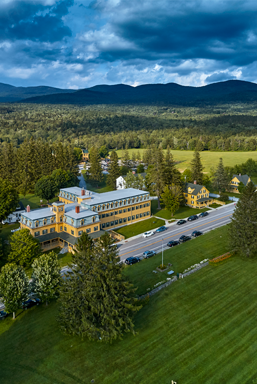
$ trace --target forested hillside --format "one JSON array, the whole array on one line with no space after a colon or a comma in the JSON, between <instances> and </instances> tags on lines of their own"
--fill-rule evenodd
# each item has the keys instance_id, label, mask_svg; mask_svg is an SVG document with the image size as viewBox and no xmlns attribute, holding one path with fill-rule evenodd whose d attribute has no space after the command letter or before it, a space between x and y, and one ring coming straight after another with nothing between
<instances>
[{"instance_id":1,"label":"forested hillside","mask_svg":"<svg viewBox=\"0 0 257 384\"><path fill-rule=\"evenodd\" d=\"M81 106L57 105L11 104L0 104L0 147L5 142L12 143L14 147L19 147L26 139L35 138L51 143L60 142L78 147L90 149L94 145L98 147L106 145L108 149L137 148L146 148L152 145L161 146L164 150L169 145L171 149L190 150L237 151L255 151L257 146L257 103L243 104L223 104L201 108L192 107L136 106L126 105L122 106L110 105Z\"/></svg>"}]
</instances>

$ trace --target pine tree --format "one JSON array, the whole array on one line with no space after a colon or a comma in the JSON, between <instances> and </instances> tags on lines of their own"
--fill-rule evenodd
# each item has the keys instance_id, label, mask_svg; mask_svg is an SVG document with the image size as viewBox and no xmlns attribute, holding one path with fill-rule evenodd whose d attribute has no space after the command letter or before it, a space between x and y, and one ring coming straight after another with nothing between
<instances>
[{"instance_id":1,"label":"pine tree","mask_svg":"<svg viewBox=\"0 0 257 384\"><path fill-rule=\"evenodd\" d=\"M100 238L92 249L89 242L87 246L83 245L83 250L75 253L72 258L72 263L70 267L72 271L67 279L63 280L61 286L59 302L60 302L59 322L62 330L68 334L77 335L94 340L109 342L118 338L121 338L125 331L134 333L134 327L132 316L141 308L136 305L137 301L133 296L135 290L130 283L126 281L122 274L122 267L118 262L117 247L112 247L113 241L107 234Z\"/></svg>"},{"instance_id":2,"label":"pine tree","mask_svg":"<svg viewBox=\"0 0 257 384\"><path fill-rule=\"evenodd\" d=\"M60 282L61 277L60 274L60 269L56 253L52 252L42 255L33 261L32 268L33 268L32 279L33 280L32 287L33 292L39 297L42 302L48 304L51 299L57 298Z\"/></svg>"},{"instance_id":3,"label":"pine tree","mask_svg":"<svg viewBox=\"0 0 257 384\"><path fill-rule=\"evenodd\" d=\"M175 165L172 154L171 155L170 149L168 146L167 149L164 162L164 172L165 184L167 185L171 185L173 182L174 184L175 170ZM176 178L177 180L177 177Z\"/></svg>"},{"instance_id":4,"label":"pine tree","mask_svg":"<svg viewBox=\"0 0 257 384\"><path fill-rule=\"evenodd\" d=\"M138 161L141 161L141 155L139 149L136 156L136 160Z\"/></svg>"},{"instance_id":5,"label":"pine tree","mask_svg":"<svg viewBox=\"0 0 257 384\"><path fill-rule=\"evenodd\" d=\"M236 206L236 208L233 214L229 230L231 249L235 250L248 257L250 257L256 254L257 244L257 198L256 187L251 181L246 187L243 192Z\"/></svg>"},{"instance_id":6,"label":"pine tree","mask_svg":"<svg viewBox=\"0 0 257 384\"><path fill-rule=\"evenodd\" d=\"M29 280L23 268L12 263L11 264L7 264L2 268L0 276L0 290L1 294L5 307L5 311L8 313L13 313L13 319L15 319L15 314L17 310L21 307L22 303L28 299L29 289Z\"/></svg>"},{"instance_id":7,"label":"pine tree","mask_svg":"<svg viewBox=\"0 0 257 384\"><path fill-rule=\"evenodd\" d=\"M92 147L90 151L90 180L91 180L97 183L101 182L103 179L103 175L100 161L101 161L98 151L95 147Z\"/></svg>"},{"instance_id":8,"label":"pine tree","mask_svg":"<svg viewBox=\"0 0 257 384\"><path fill-rule=\"evenodd\" d=\"M214 174L213 185L213 186L219 190L219 194L220 193L228 188L229 183L229 179L227 173L224 168L222 159L221 157L217 168Z\"/></svg>"},{"instance_id":9,"label":"pine tree","mask_svg":"<svg viewBox=\"0 0 257 384\"><path fill-rule=\"evenodd\" d=\"M158 208L160 209L161 207L160 202L160 198L161 194L163 191L166 184L165 180L164 171L165 167L164 164L163 153L161 149L157 148L154 153L153 156L155 160L155 161L154 165L149 166L148 170L147 171L147 177L146 177L148 185L150 190L158 196Z\"/></svg>"},{"instance_id":10,"label":"pine tree","mask_svg":"<svg viewBox=\"0 0 257 384\"><path fill-rule=\"evenodd\" d=\"M107 185L114 189L115 191L116 187L116 180L120 175L120 169L118 163L118 156L116 152L114 151L112 151L110 157L110 164L108 170L107 181Z\"/></svg>"},{"instance_id":11,"label":"pine tree","mask_svg":"<svg viewBox=\"0 0 257 384\"><path fill-rule=\"evenodd\" d=\"M191 162L192 181L192 182L196 181L196 183L201 185L203 182L203 167L201 161L200 155L198 151L196 151L195 150L193 159Z\"/></svg>"}]
</instances>

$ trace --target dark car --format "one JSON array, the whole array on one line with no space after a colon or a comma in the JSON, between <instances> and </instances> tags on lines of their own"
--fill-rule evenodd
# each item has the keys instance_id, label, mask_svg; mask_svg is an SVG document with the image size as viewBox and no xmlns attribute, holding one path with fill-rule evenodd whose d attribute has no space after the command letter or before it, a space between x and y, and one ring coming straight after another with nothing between
<instances>
[{"instance_id":1,"label":"dark car","mask_svg":"<svg viewBox=\"0 0 257 384\"><path fill-rule=\"evenodd\" d=\"M198 216L197 215L193 215L189 217L187 217L189 218L186 220L191 221L198 219Z\"/></svg>"},{"instance_id":2,"label":"dark car","mask_svg":"<svg viewBox=\"0 0 257 384\"><path fill-rule=\"evenodd\" d=\"M143 253L143 256L144 258L148 258L157 254L156 253L155 251L146 251Z\"/></svg>"},{"instance_id":3,"label":"dark car","mask_svg":"<svg viewBox=\"0 0 257 384\"><path fill-rule=\"evenodd\" d=\"M204 217L209 215L209 213L207 212L202 212L197 216L200 217Z\"/></svg>"},{"instance_id":4,"label":"dark car","mask_svg":"<svg viewBox=\"0 0 257 384\"><path fill-rule=\"evenodd\" d=\"M196 231L198 230L194 231L193 230L192 235L193 237L197 237L203 234L201 231Z\"/></svg>"},{"instance_id":5,"label":"dark car","mask_svg":"<svg viewBox=\"0 0 257 384\"><path fill-rule=\"evenodd\" d=\"M34 298L36 299L29 299L26 301L22 303L22 309L28 310L27 309L32 307L36 305L39 305L40 301L38 298Z\"/></svg>"},{"instance_id":6,"label":"dark car","mask_svg":"<svg viewBox=\"0 0 257 384\"><path fill-rule=\"evenodd\" d=\"M6 312L2 311L0 311L0 320L5 319L8 315Z\"/></svg>"},{"instance_id":7,"label":"dark car","mask_svg":"<svg viewBox=\"0 0 257 384\"><path fill-rule=\"evenodd\" d=\"M167 229L165 226L162 226L156 230L156 233L164 231Z\"/></svg>"},{"instance_id":8,"label":"dark car","mask_svg":"<svg viewBox=\"0 0 257 384\"><path fill-rule=\"evenodd\" d=\"M177 223L177 225L181 225L187 222L185 221L187 220L179 220Z\"/></svg>"},{"instance_id":9,"label":"dark car","mask_svg":"<svg viewBox=\"0 0 257 384\"><path fill-rule=\"evenodd\" d=\"M130 257L126 259L125 262L127 265L131 265L136 263L139 262L140 262L140 258L138 257Z\"/></svg>"},{"instance_id":10,"label":"dark car","mask_svg":"<svg viewBox=\"0 0 257 384\"><path fill-rule=\"evenodd\" d=\"M191 239L191 237L186 235L182 235L179 239L179 242L182 243L183 243Z\"/></svg>"},{"instance_id":11,"label":"dark car","mask_svg":"<svg viewBox=\"0 0 257 384\"><path fill-rule=\"evenodd\" d=\"M172 240L168 242L167 245L167 246L172 247L180 244L179 241L173 240Z\"/></svg>"}]
</instances>

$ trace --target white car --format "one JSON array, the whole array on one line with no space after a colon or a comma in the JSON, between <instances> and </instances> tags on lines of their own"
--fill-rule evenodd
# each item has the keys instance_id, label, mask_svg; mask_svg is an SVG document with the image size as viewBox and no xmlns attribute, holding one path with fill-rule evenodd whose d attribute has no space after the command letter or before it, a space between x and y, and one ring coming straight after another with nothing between
<instances>
[{"instance_id":1,"label":"white car","mask_svg":"<svg viewBox=\"0 0 257 384\"><path fill-rule=\"evenodd\" d=\"M151 236L155 234L154 233L153 231L150 231L143 233L143 237L146 238Z\"/></svg>"}]
</instances>

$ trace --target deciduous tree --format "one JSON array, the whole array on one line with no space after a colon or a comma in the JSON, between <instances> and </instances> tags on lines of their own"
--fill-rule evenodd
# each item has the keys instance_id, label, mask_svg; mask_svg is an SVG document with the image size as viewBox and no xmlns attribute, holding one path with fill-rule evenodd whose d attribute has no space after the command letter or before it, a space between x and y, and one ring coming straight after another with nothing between
<instances>
[{"instance_id":1,"label":"deciduous tree","mask_svg":"<svg viewBox=\"0 0 257 384\"><path fill-rule=\"evenodd\" d=\"M55 195L56 191L56 187L51 176L42 176L37 182L35 186L35 194L43 199L47 200L48 203Z\"/></svg>"},{"instance_id":2,"label":"deciduous tree","mask_svg":"<svg viewBox=\"0 0 257 384\"><path fill-rule=\"evenodd\" d=\"M10 243L11 249L10 253L8 257L8 261L25 266L30 266L34 259L41 254L41 250L40 245L38 240L31 235L29 229L21 229L21 230L14 232L10 239Z\"/></svg>"},{"instance_id":3,"label":"deciduous tree","mask_svg":"<svg viewBox=\"0 0 257 384\"><path fill-rule=\"evenodd\" d=\"M27 300L29 292L29 280L23 268L12 263L11 264L7 264L2 268L0 276L0 290L1 294L5 307L5 311L8 313L13 313L13 319L15 319L15 314L18 309L21 308L22 303Z\"/></svg>"},{"instance_id":4,"label":"deciduous tree","mask_svg":"<svg viewBox=\"0 0 257 384\"><path fill-rule=\"evenodd\" d=\"M19 196L17 191L9 181L5 180L4 180L0 178L0 222L1 224L2 220L6 219L9 214L16 210L19 200Z\"/></svg>"},{"instance_id":5,"label":"deciduous tree","mask_svg":"<svg viewBox=\"0 0 257 384\"><path fill-rule=\"evenodd\" d=\"M39 297L42 302L48 304L51 299L57 298L60 282L61 277L60 274L60 268L58 262L57 255L53 251L49 253L41 255L41 256L34 260L32 266L33 270L32 277L32 289L35 294Z\"/></svg>"}]
</instances>

